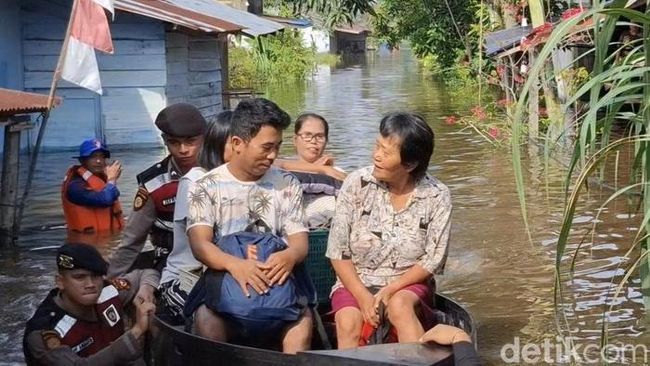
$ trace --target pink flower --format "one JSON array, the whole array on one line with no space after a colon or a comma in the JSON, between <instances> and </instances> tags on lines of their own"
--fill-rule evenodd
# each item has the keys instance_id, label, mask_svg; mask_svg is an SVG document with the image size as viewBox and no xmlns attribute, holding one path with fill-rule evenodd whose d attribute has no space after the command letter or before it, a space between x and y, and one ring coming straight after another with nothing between
<instances>
[{"instance_id":1,"label":"pink flower","mask_svg":"<svg viewBox=\"0 0 650 366\"><path fill-rule=\"evenodd\" d=\"M452 125L456 124L457 120L457 117L453 115L449 115L451 116L446 117L445 122L448 125Z\"/></svg>"},{"instance_id":2,"label":"pink flower","mask_svg":"<svg viewBox=\"0 0 650 366\"><path fill-rule=\"evenodd\" d=\"M480 121L487 119L487 115L484 109L480 106L475 106L475 107L471 109L471 111L474 117L478 119Z\"/></svg>"},{"instance_id":3,"label":"pink flower","mask_svg":"<svg viewBox=\"0 0 650 366\"><path fill-rule=\"evenodd\" d=\"M497 139L499 138L501 134L499 129L495 127L490 127L488 131L488 135L492 137L493 139Z\"/></svg>"}]
</instances>

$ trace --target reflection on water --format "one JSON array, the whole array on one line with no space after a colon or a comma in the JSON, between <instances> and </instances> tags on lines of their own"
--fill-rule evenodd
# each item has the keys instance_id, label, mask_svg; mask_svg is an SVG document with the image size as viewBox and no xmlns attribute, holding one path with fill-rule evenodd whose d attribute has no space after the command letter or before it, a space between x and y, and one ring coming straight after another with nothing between
<instances>
[{"instance_id":1,"label":"reflection on water","mask_svg":"<svg viewBox=\"0 0 650 366\"><path fill-rule=\"evenodd\" d=\"M436 132L436 145L430 171L451 188L454 205L452 239L446 273L439 280L440 290L465 304L479 322L479 347L484 359L500 365L500 348L520 336L522 344L530 341L541 345L546 338L555 342L556 317L553 296L554 252L561 221L564 196L562 170L551 161L548 172L539 152L531 148L525 165L532 244L525 232L515 188L509 151L496 149L474 134L443 123L445 115L467 111L473 102L474 95L450 93L439 83L421 75L414 60L406 50L391 54L369 54L365 65L338 69L320 68L313 79L302 85L285 85L267 90L267 96L277 102L294 116L303 111L313 111L324 115L331 122L329 150L336 156L338 165L349 171L368 164L380 118L384 113L395 110L414 111L425 116ZM592 190L578 208L567 252L571 253L582 243L573 277L565 282L563 303L569 328L579 341L595 339L601 334L603 304L614 305L606 315L613 340L639 344L650 343L641 319L643 314L638 280L632 280L615 300L609 284L622 280L627 262L624 257L639 224L638 217L630 217L627 202L615 201L602 211L599 206L608 193ZM59 196L59 184L73 153L42 155L20 242L21 250L15 253L2 253L0 260L0 291L5 306L0 317L0 352L5 362L20 362L22 358L20 341L23 324L53 283L53 249L31 250L61 244L63 230L40 230L41 226L52 226L63 222ZM164 155L164 150L122 151L114 154L126 167L120 186L125 212L129 212L135 189L135 174ZM586 235L596 219L601 222L595 236ZM283 154L291 154L290 140L287 132ZM110 251L110 245L102 250Z\"/></svg>"}]
</instances>

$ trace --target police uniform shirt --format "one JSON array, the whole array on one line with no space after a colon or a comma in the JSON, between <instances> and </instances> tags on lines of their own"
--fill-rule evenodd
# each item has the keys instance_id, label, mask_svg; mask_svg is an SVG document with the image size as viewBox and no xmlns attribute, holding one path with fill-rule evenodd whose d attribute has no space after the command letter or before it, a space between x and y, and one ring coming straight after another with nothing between
<instances>
[{"instance_id":1,"label":"police uniform shirt","mask_svg":"<svg viewBox=\"0 0 650 366\"><path fill-rule=\"evenodd\" d=\"M77 345L76 350L62 343L59 331L56 327L60 322L53 324L53 320L63 315L75 320L73 315L68 313L53 301L58 294L58 290L54 289L39 307L32 318L28 321L23 344L28 365L58 366L69 365L90 365L94 366L109 365L144 365L142 358L142 341L135 338L132 332L127 331L108 346L87 357L81 357L77 353L82 351L83 344ZM157 276L154 270L139 270L130 273L121 278L111 281L112 285L117 289L119 298L124 305L128 304L136 294L140 284L149 281L152 276ZM103 321L102 317L106 317L106 322L110 325L115 325L124 314L107 311L101 314L97 314L98 321ZM91 337L88 342L92 342Z\"/></svg>"}]
</instances>

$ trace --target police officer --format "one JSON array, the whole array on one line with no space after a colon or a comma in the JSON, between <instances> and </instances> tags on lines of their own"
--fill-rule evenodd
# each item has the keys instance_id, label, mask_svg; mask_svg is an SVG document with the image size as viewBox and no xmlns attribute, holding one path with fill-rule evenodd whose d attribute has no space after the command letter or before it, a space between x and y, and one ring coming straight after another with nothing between
<instances>
[{"instance_id":1,"label":"police officer","mask_svg":"<svg viewBox=\"0 0 650 366\"><path fill-rule=\"evenodd\" d=\"M110 260L109 278L123 274L134 268L156 268L160 273L173 246L173 216L178 183L180 178L192 168L198 165L198 153L202 145L204 134L207 128L206 121L197 108L190 104L180 103L165 107L157 116L155 124L162 133L162 137L170 154L164 159L144 171L137 176L139 187L133 203L133 211L123 232L122 240L116 251ZM153 302L154 287L143 286L136 296ZM148 234L155 249L142 251Z\"/></svg>"},{"instance_id":2,"label":"police officer","mask_svg":"<svg viewBox=\"0 0 650 366\"><path fill-rule=\"evenodd\" d=\"M154 270L135 271L123 277L110 282L105 281L103 277L107 271L107 265L95 247L83 244L66 244L59 248L56 258L58 269L56 280L57 288L53 289L39 306L31 319L27 322L23 342L25 358L28 365L110 365L143 364L142 357L143 334L149 329L149 317L155 310L155 305L150 302L136 303L136 323L130 330L125 332L122 307L132 299L140 282L144 282L156 277Z\"/></svg>"}]
</instances>

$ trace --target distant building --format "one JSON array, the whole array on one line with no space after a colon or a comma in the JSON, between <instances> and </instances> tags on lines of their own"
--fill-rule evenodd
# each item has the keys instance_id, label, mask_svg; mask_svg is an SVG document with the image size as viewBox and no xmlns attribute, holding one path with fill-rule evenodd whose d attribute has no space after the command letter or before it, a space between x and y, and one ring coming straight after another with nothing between
<instances>
[{"instance_id":1,"label":"distant building","mask_svg":"<svg viewBox=\"0 0 650 366\"><path fill-rule=\"evenodd\" d=\"M371 33L369 29L364 26L355 24L351 26L341 26L334 28L333 32L330 37L330 53L339 54L349 54L364 53L366 50L366 39Z\"/></svg>"},{"instance_id":2,"label":"distant building","mask_svg":"<svg viewBox=\"0 0 650 366\"><path fill-rule=\"evenodd\" d=\"M84 138L99 137L112 147L126 146L133 147L157 146L161 144L160 136L153 122L158 112L168 104L185 101L196 105L206 117L212 116L224 109L222 92L227 81L227 34L261 35L276 32L284 27L280 24L211 0L114 0L116 11L115 19L110 25L115 51L114 55L97 54L104 94L101 96L64 81L58 83L57 96L64 97L64 103L52 112L43 143L44 150L56 150L76 147ZM68 20L72 0L1 0L0 5L0 87L47 94L49 90ZM35 142L36 128L24 137L23 146L27 147Z\"/></svg>"}]
</instances>

